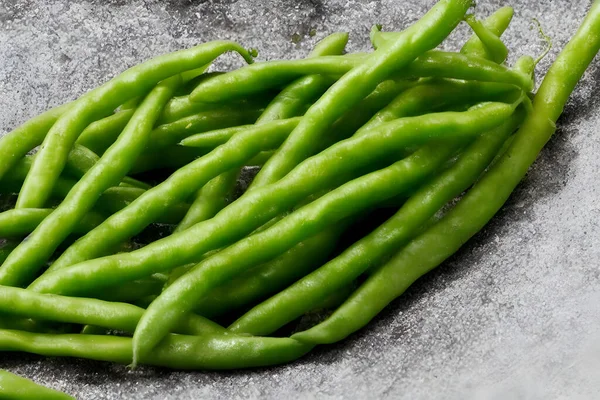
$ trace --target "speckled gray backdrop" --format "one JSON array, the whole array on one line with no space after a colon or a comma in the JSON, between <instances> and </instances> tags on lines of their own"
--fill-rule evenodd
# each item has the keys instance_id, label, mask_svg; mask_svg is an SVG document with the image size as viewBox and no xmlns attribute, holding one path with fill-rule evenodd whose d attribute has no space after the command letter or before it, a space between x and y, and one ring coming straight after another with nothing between
<instances>
[{"instance_id":1,"label":"speckled gray backdrop","mask_svg":"<svg viewBox=\"0 0 600 400\"><path fill-rule=\"evenodd\" d=\"M173 372L146 368L131 372L121 366L84 361L1 354L0 366L84 399L315 398L496 399L600 399L600 200L600 156L600 102L598 94L600 71L598 59L584 78L565 111L557 133L518 190L491 224L447 263L413 287L364 330L338 345L321 348L292 365L249 371L209 373ZM52 106L71 100L132 65L155 55L217 38L230 38L260 50L260 59L303 57L320 37L337 30L351 31L351 51L367 50L367 32L372 23L382 23L387 29L399 29L415 19L434 1L366 0L177 1L141 0L0 0L0 133ZM538 68L542 74L584 15L590 0L560 0L532 2L520 0L509 3L517 9L514 22L505 37L515 57L523 53L539 54L543 46L530 20L536 16L555 43L554 49ZM506 1L479 0L478 12L485 16ZM464 27L446 44L454 47L468 34ZM240 61L231 56L218 63L224 69Z\"/></svg>"}]
</instances>

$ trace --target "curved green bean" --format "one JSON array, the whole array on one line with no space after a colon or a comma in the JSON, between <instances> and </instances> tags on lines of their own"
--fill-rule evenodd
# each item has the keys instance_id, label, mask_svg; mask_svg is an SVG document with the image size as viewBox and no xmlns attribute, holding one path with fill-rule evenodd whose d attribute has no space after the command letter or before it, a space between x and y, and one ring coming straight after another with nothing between
<instances>
[{"instance_id":1,"label":"curved green bean","mask_svg":"<svg viewBox=\"0 0 600 400\"><path fill-rule=\"evenodd\" d=\"M87 298L68 297L35 293L28 290L6 286L0 286L0 313L39 320L92 325L100 327L128 332L133 332L144 312L142 308L126 303L119 303ZM199 335L210 333L226 333L225 329L217 324L205 318L190 313L175 329L175 332L184 334Z\"/></svg>"},{"instance_id":2,"label":"curved green bean","mask_svg":"<svg viewBox=\"0 0 600 400\"><path fill-rule=\"evenodd\" d=\"M0 398L26 400L37 400L41 399L48 400L74 400L74 397L62 392L42 386L30 380L4 370L0 370Z\"/></svg>"},{"instance_id":3,"label":"curved green bean","mask_svg":"<svg viewBox=\"0 0 600 400\"><path fill-rule=\"evenodd\" d=\"M0 213L0 238L12 238L25 237L35 230L38 225L55 210L50 209L12 209ZM83 234L88 232L100 224L106 218L100 214L95 212L89 212L78 221L73 230L74 234Z\"/></svg>"},{"instance_id":4,"label":"curved green bean","mask_svg":"<svg viewBox=\"0 0 600 400\"><path fill-rule=\"evenodd\" d=\"M168 270L193 261L208 251L218 248L242 237L312 193L332 186L331 182L344 173L358 169L411 143L436 138L454 139L468 137L497 126L512 114L515 106L501 103L488 103L462 113L449 112L402 119L380 126L369 135L343 141L300 164L294 173L274 184L259 188L243 196L211 219L195 225L186 231L158 240L139 250L114 257L106 257L66 267L73 263L67 261L91 257L98 248L113 240L122 241L121 232L128 232L141 217L133 205L142 205L144 201L135 202L121 213L132 213L132 219L125 219L116 214L80 240L62 255L64 270L45 275L31 285L32 289L44 292L64 293L85 292L93 282L96 287L100 281L107 285L126 279L135 279L155 272ZM145 198L152 199L160 186L146 192ZM111 227L111 219L120 222ZM417 164L426 163L426 159L419 159ZM93 233L105 229L101 236ZM165 200L162 195L158 197L163 205ZM88 239L87 247L79 247ZM150 207L144 207L146 215ZM219 157L222 165L225 158ZM103 279L94 278L101 274ZM242 136L237 134L232 140ZM356 192L362 191L355 187Z\"/></svg>"},{"instance_id":5,"label":"curved green bean","mask_svg":"<svg viewBox=\"0 0 600 400\"><path fill-rule=\"evenodd\" d=\"M514 11L512 7L505 6L499 9L483 21L483 26L499 38L508 27L514 15ZM473 35L465 44L461 49L461 53L492 60L494 59L494 57L485 46L484 47L478 35ZM498 62L503 62L506 60L498 60Z\"/></svg>"},{"instance_id":6,"label":"curved green bean","mask_svg":"<svg viewBox=\"0 0 600 400\"><path fill-rule=\"evenodd\" d=\"M474 15L466 15L465 20L484 46L489 59L497 63L502 63L507 57L508 53L508 49L496 33L486 27L482 21L476 19Z\"/></svg>"},{"instance_id":7,"label":"curved green bean","mask_svg":"<svg viewBox=\"0 0 600 400\"><path fill-rule=\"evenodd\" d=\"M364 55L358 56L354 54L342 56L327 56L297 60L287 60L253 64L249 66L207 80L197 87L190 96L191 100L208 101L226 101L275 87L307 74L333 74L337 71L341 81L344 75L366 63L369 58ZM400 63L386 78L393 78L412 79L422 77L438 77L504 83L516 85L528 91L534 88L531 79L494 62L478 57L473 57L458 53L432 50L424 53L401 67Z\"/></svg>"},{"instance_id":8,"label":"curved green bean","mask_svg":"<svg viewBox=\"0 0 600 400\"><path fill-rule=\"evenodd\" d=\"M420 21L405 30L402 36L393 43L378 50L342 77L316 102L311 106L300 123L274 156L265 164L257 176L258 181L267 184L277 181L287 174L301 161L314 154L318 146L319 140L338 118L370 94L382 82L389 78L393 72L401 69L425 52L439 45L461 20L471 4L468 0L441 0ZM190 96L193 101L198 87Z\"/></svg>"},{"instance_id":9,"label":"curved green bean","mask_svg":"<svg viewBox=\"0 0 600 400\"><path fill-rule=\"evenodd\" d=\"M143 364L165 367L174 369L213 370L236 369L267 366L291 362L307 353L312 347L288 338L275 338L243 337L231 335L209 334L199 336L169 335L154 352L139 362ZM19 351L47 356L74 357L125 364L132 360L132 340L126 337L71 334L56 335L50 334L38 334L0 329L0 351Z\"/></svg>"}]
</instances>

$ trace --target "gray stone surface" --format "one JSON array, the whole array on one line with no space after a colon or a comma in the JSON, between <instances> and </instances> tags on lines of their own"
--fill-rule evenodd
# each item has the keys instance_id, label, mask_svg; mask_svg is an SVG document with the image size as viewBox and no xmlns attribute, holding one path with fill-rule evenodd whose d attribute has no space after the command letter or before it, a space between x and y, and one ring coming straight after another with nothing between
<instances>
[{"instance_id":1,"label":"gray stone surface","mask_svg":"<svg viewBox=\"0 0 600 400\"><path fill-rule=\"evenodd\" d=\"M418 283L362 331L336 346L322 347L295 363L275 368L229 372L176 372L146 368L132 372L121 366L68 359L49 359L19 354L0 354L0 366L84 399L313 398L500 399L600 399L600 200L600 182L597 178L600 164L600 101L597 95L600 81L600 61L596 60L567 106L558 131L527 176L498 216L454 257ZM4 132L50 107L71 100L132 65L158 54L217 38L230 38L260 49L260 59L303 57L318 39L335 30L351 31L351 51L367 50L367 32L372 23L382 23L387 29L399 29L415 19L434 1L348 0L195 1L123 0L0 0L0 129ZM505 37L514 58L524 53L539 54L543 46L530 19L537 17L554 42L554 49L537 70L541 75L577 26L591 2L587 0L561 0L538 2L515 0L516 17ZM478 12L483 15L506 2L497 0L479 0ZM445 46L455 48L468 32L463 25ZM240 64L233 56L218 62L219 69Z\"/></svg>"}]
</instances>

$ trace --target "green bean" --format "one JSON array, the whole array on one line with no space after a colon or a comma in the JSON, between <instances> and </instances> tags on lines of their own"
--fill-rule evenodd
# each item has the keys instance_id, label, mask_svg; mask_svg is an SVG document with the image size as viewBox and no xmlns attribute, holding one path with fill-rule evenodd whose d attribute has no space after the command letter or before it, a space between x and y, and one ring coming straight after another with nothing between
<instances>
[{"instance_id":1,"label":"green bean","mask_svg":"<svg viewBox=\"0 0 600 400\"><path fill-rule=\"evenodd\" d=\"M84 176L68 193L64 200L48 217L43 220L21 245L16 248L0 267L0 284L11 286L20 286L30 284L32 278L43 266L62 242L68 237L78 222L96 203L102 194L112 186L121 181L145 146L153 126L162 108L171 97L175 89L182 81L180 76L175 76L164 81L155 87L136 110L123 132L116 141L98 161L94 163ZM32 164L32 171L35 166L38 155Z\"/></svg>"},{"instance_id":2,"label":"green bean","mask_svg":"<svg viewBox=\"0 0 600 400\"><path fill-rule=\"evenodd\" d=\"M146 192L127 207L110 217L102 224L80 240L62 255L54 264L62 267L103 254L107 249L129 238L138 233L150 223L157 219L167 209L188 198L211 179L222 173L243 165L260 151L278 146L284 139L289 131L289 121L276 121L270 124L272 128L266 132L263 126L255 127L235 136L224 145L217 148L207 155L178 170L168 179L154 188ZM98 241L99 236L104 239Z\"/></svg>"},{"instance_id":3,"label":"green bean","mask_svg":"<svg viewBox=\"0 0 600 400\"><path fill-rule=\"evenodd\" d=\"M231 281L213 290L198 303L194 308L199 314L208 317L218 316L230 311L242 308L258 300L264 299L289 285L312 271L324 262L334 249L341 233L346 228L346 224L336 224L332 229L328 229L302 242L273 260L255 267L241 274Z\"/></svg>"},{"instance_id":4,"label":"green bean","mask_svg":"<svg viewBox=\"0 0 600 400\"><path fill-rule=\"evenodd\" d=\"M4 239L0 239L0 266L12 251L18 244L18 242L8 240Z\"/></svg>"},{"instance_id":5,"label":"green bean","mask_svg":"<svg viewBox=\"0 0 600 400\"><path fill-rule=\"evenodd\" d=\"M24 378L4 370L0 370L0 398L9 399L32 400L37 400L41 399L48 400L74 400L75 398L65 393L39 385L31 380Z\"/></svg>"},{"instance_id":6,"label":"green bean","mask_svg":"<svg viewBox=\"0 0 600 400\"><path fill-rule=\"evenodd\" d=\"M357 170L411 143L438 138L451 139L471 137L477 133L493 128L511 115L516 105L508 105L501 103L490 103L473 108L470 112L458 113L448 112L397 120L376 128L371 134L341 142L302 163L283 180L248 193L230 205L210 220L195 225L186 231L169 236L131 253L84 262L44 276L31 285L32 289L44 292L63 293L84 292L101 283L107 285L124 280L146 276L154 272L165 271L193 261L208 251L218 248L242 237L312 193L332 187L331 183L345 173ZM130 232L131 226L142 218L134 205L139 206L145 202L138 200L124 210L108 219L96 229L81 239L61 256L63 266L74 264L72 260L90 259L99 248L117 237L117 243L123 240L120 232ZM141 196L152 199L160 185ZM119 214L131 212L132 219L121 218ZM358 179L351 193L362 192L355 187L363 181ZM392 191L394 186L386 180L386 187ZM415 164L427 163L427 159L418 159ZM162 205L165 201L164 196L158 196ZM111 227L111 219L120 222ZM335 194L321 199L337 198ZM94 235L94 231L101 231L103 235ZM149 207L144 207L145 214L149 214ZM227 145L242 135L236 135ZM227 159L220 156L221 165ZM90 240L85 248L80 245Z\"/></svg>"},{"instance_id":7,"label":"green bean","mask_svg":"<svg viewBox=\"0 0 600 400\"><path fill-rule=\"evenodd\" d=\"M181 96L176 96L167 103L159 120L159 124L168 124L197 113L204 113L213 110L219 110L225 108L244 110L255 109L264 109L272 100L275 95L271 90L266 92L258 93L249 98L237 99L235 101L224 103L211 103L193 102L189 99L189 95Z\"/></svg>"},{"instance_id":8,"label":"green bean","mask_svg":"<svg viewBox=\"0 0 600 400\"><path fill-rule=\"evenodd\" d=\"M192 204L187 213L177 227L174 232L179 232L187 229L197 223L211 218L231 201L232 193L239 175L239 169L233 169L218 176L210 181L198 192L196 200Z\"/></svg>"},{"instance_id":9,"label":"green bean","mask_svg":"<svg viewBox=\"0 0 600 400\"><path fill-rule=\"evenodd\" d=\"M340 117L372 92L380 83L389 78L392 73L404 67L426 51L435 47L453 30L470 6L470 1L462 0L442 0L417 23L404 31L404 35L393 43L378 50L371 56L341 78L316 102L306 112L303 119L279 150L263 167L255 181L267 184L275 182L284 176L303 160L315 153L319 137ZM189 97L194 100L198 87Z\"/></svg>"},{"instance_id":10,"label":"green bean","mask_svg":"<svg viewBox=\"0 0 600 400\"><path fill-rule=\"evenodd\" d=\"M259 123L268 122L274 120L291 118L300 114L306 104L313 101L322 94L333 84L334 80L323 75L310 75L298 79L290 84L275 97L262 114L258 121ZM347 43L348 39L348 33L340 32L328 36L318 43L313 50L307 57L310 58L342 54Z\"/></svg>"},{"instance_id":11,"label":"green bean","mask_svg":"<svg viewBox=\"0 0 600 400\"><path fill-rule=\"evenodd\" d=\"M257 130L265 130L267 131L273 126L281 125L286 127L291 132L297 125L300 121L302 117L293 117L283 120L276 120L266 123L262 123L262 128L255 127L256 124L237 126L214 130L190 136L182 140L180 144L187 147L194 147L209 148L213 149L225 143L235 135L253 128Z\"/></svg>"},{"instance_id":12,"label":"green bean","mask_svg":"<svg viewBox=\"0 0 600 400\"><path fill-rule=\"evenodd\" d=\"M95 163L99 161L100 157L92 151L80 145L76 144L69 154L65 168L65 173L71 175L72 177L80 179L93 167ZM146 190L151 188L151 186L145 183L126 176L122 178L121 184L125 184L130 187L134 187Z\"/></svg>"},{"instance_id":13,"label":"green bean","mask_svg":"<svg viewBox=\"0 0 600 400\"><path fill-rule=\"evenodd\" d=\"M328 56L298 60L288 60L254 64L205 81L195 89L190 96L191 101L226 101L275 87L306 74L333 74L336 70L340 76L354 69L358 68L368 60L367 56L358 56L354 55ZM401 68L399 66L392 71L394 77L406 79L412 79L420 77L438 77L474 80L513 84L530 91L533 86L531 80L505 67L478 57L471 57L456 53L437 51L428 51Z\"/></svg>"},{"instance_id":14,"label":"green bean","mask_svg":"<svg viewBox=\"0 0 600 400\"><path fill-rule=\"evenodd\" d=\"M146 151L156 151L176 144L191 135L196 133L246 124L253 123L261 115L262 109L251 108L247 110L242 110L231 108L222 108L192 115L164 125L158 126L151 134Z\"/></svg>"},{"instance_id":15,"label":"green bean","mask_svg":"<svg viewBox=\"0 0 600 400\"><path fill-rule=\"evenodd\" d=\"M49 209L13 209L0 213L0 237L5 238L13 238L24 237L28 235L47 217L55 210ZM89 212L78 221L73 230L74 234L83 234L89 232L103 221L105 217L95 212Z\"/></svg>"},{"instance_id":16,"label":"green bean","mask_svg":"<svg viewBox=\"0 0 600 400\"><path fill-rule=\"evenodd\" d=\"M135 108L129 108L117 112L107 117L94 122L87 126L80 135L76 143L89 149L97 154L102 154L119 136L135 112Z\"/></svg>"},{"instance_id":17,"label":"green bean","mask_svg":"<svg viewBox=\"0 0 600 400\"><path fill-rule=\"evenodd\" d=\"M514 12L513 8L507 6L499 9L483 21L483 26L492 33L498 37L507 29L512 19ZM478 35L473 35L461 49L461 53L492 60L494 59L494 55L490 53L487 47L483 45ZM498 63L506 61L502 60L498 59Z\"/></svg>"},{"instance_id":18,"label":"green bean","mask_svg":"<svg viewBox=\"0 0 600 400\"><path fill-rule=\"evenodd\" d=\"M226 51L238 51L249 63L253 60L248 52L236 43L225 41L215 41L170 54L160 56L131 68L72 103L65 113L58 118L47 134L21 190L17 202L17 208L34 208L43 206L64 167L69 151L85 127L92 122L109 114L118 106L129 99L145 93L160 81L185 71L207 64Z\"/></svg>"},{"instance_id":19,"label":"green bean","mask_svg":"<svg viewBox=\"0 0 600 400\"><path fill-rule=\"evenodd\" d=\"M275 151L276 150L271 150L273 151L263 151L259 153L245 164L248 166L261 166L261 167L274 155Z\"/></svg>"},{"instance_id":20,"label":"green bean","mask_svg":"<svg viewBox=\"0 0 600 400\"><path fill-rule=\"evenodd\" d=\"M348 248L340 255L317 270L248 312L232 324L229 329L235 332L255 334L267 334L292 321L315 306L330 294L346 286L368 269L377 265L392 255L417 233L426 222L445 204L470 186L487 166L504 142L523 120L524 113L520 112L514 115L504 124L476 140L460 157L457 163L415 193L400 209L396 214L369 234Z\"/></svg>"},{"instance_id":21,"label":"green bean","mask_svg":"<svg viewBox=\"0 0 600 400\"><path fill-rule=\"evenodd\" d=\"M383 109L376 114L362 127L354 135L360 136L375 127L401 117L417 115L427 109L434 110L442 108L451 104L461 104L484 101L502 101L509 100L513 101L520 92L517 88L508 85L502 84L447 80L434 80L412 87L401 93Z\"/></svg>"},{"instance_id":22,"label":"green bean","mask_svg":"<svg viewBox=\"0 0 600 400\"><path fill-rule=\"evenodd\" d=\"M70 103L52 109L28 121L0 138L0 158L2 162L0 166L0 181L10 169L14 166L30 151L40 144L41 144L48 131L62 114L71 107Z\"/></svg>"},{"instance_id":23,"label":"green bean","mask_svg":"<svg viewBox=\"0 0 600 400\"><path fill-rule=\"evenodd\" d=\"M0 312L7 314L39 320L81 324L88 324L106 328L128 332L133 332L144 311L142 308L126 303L109 302L95 299L70 297L39 294L23 289L4 286L0 286ZM225 333L225 329L209 320L191 313L173 330L178 333L190 334Z\"/></svg>"},{"instance_id":24,"label":"green bean","mask_svg":"<svg viewBox=\"0 0 600 400\"><path fill-rule=\"evenodd\" d=\"M153 353L140 361L145 364L177 369L210 370L236 369L274 365L290 362L306 354L312 347L287 338L265 338L215 334L197 336L169 335ZM7 330L0 330L0 351L22 351L46 356L75 357L126 364L132 359L132 340L126 337L71 334L56 335L31 333Z\"/></svg>"},{"instance_id":25,"label":"green bean","mask_svg":"<svg viewBox=\"0 0 600 400\"><path fill-rule=\"evenodd\" d=\"M501 40L497 34L486 27L484 23L476 19L474 15L467 15L465 20L469 25L476 35L484 45L489 59L497 63L502 63L507 57L508 53L508 49Z\"/></svg>"},{"instance_id":26,"label":"green bean","mask_svg":"<svg viewBox=\"0 0 600 400\"><path fill-rule=\"evenodd\" d=\"M262 124L275 120L296 116L305 105L316 96L321 94L331 85L332 81L319 75L315 75L300 79L287 87L271 102L255 123ZM236 172L234 180L228 179L228 176L217 177L209 183L209 187L202 189L183 223L179 225L178 230L186 229L194 223L207 219L213 216L227 204L220 200L226 194L232 191L238 176ZM343 51L348 39L348 34L338 33L329 36L317 45L309 57L340 53ZM213 196L202 195L205 190L210 191L217 191L219 195L212 201ZM249 163L263 163L273 155L269 154L265 161L252 158ZM194 209L203 210L211 210L210 213L191 213ZM230 176L234 174L230 172Z\"/></svg>"},{"instance_id":27,"label":"green bean","mask_svg":"<svg viewBox=\"0 0 600 400\"><path fill-rule=\"evenodd\" d=\"M416 280L444 261L474 235L496 214L525 175L528 169L556 129L556 123L570 95L585 71L600 49L600 1L595 1L581 26L550 68L534 99L533 108L516 134L507 152L500 158L443 219L411 242L386 264L381 267L327 320L309 330L293 335L297 339L313 343L330 343L340 340L364 326L391 301L399 296Z\"/></svg>"}]
</instances>

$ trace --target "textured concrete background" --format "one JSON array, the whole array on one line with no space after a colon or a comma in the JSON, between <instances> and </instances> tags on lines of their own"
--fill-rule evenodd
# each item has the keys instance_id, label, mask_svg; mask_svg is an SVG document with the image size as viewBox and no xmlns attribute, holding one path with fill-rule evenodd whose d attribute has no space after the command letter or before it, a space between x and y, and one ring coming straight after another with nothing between
<instances>
[{"instance_id":1,"label":"textured concrete background","mask_svg":"<svg viewBox=\"0 0 600 400\"><path fill-rule=\"evenodd\" d=\"M497 217L453 258L417 284L365 329L339 345L320 348L296 363L280 367L250 371L206 373L175 372L144 368L131 372L122 366L68 359L48 359L18 354L0 356L0 366L85 399L311 398L502 399L600 399L600 200L600 182L597 178L600 164L600 101L597 95L600 82L600 61L596 61L576 91L559 124L559 129L529 174ZM278 0L260 2L248 0L197 1L121 0L0 0L0 131L5 131L52 106L71 100L132 65L159 54L216 38L230 38L260 50L260 59L303 57L320 37L337 30L351 31L351 51L367 50L367 32L372 23L382 23L387 29L399 29L419 17L434 1ZM510 2L517 10L514 22L505 37L513 52L512 59L524 53L539 54L543 46L530 19L537 16L556 47L538 68L542 74L577 26L589 6L590 0L517 1ZM478 11L483 16L506 1L479 0ZM464 26L445 46L456 47L467 33ZM231 56L219 62L219 69L239 64L239 60Z\"/></svg>"}]
</instances>

